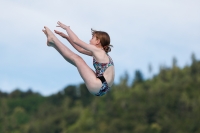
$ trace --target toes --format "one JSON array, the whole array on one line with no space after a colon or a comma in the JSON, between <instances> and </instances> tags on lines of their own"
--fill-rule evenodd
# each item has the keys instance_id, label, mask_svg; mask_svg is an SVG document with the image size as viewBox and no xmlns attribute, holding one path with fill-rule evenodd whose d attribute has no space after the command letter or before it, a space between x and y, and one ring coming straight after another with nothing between
<instances>
[{"instance_id":1,"label":"toes","mask_svg":"<svg viewBox=\"0 0 200 133\"><path fill-rule=\"evenodd\" d=\"M48 27L44 26L44 27L46 31L46 33L50 33L51 31Z\"/></svg>"},{"instance_id":2,"label":"toes","mask_svg":"<svg viewBox=\"0 0 200 133\"><path fill-rule=\"evenodd\" d=\"M46 31L45 30L41 30L45 33L46 35Z\"/></svg>"},{"instance_id":3,"label":"toes","mask_svg":"<svg viewBox=\"0 0 200 133\"><path fill-rule=\"evenodd\" d=\"M42 30L46 36L47 36L47 34L46 30Z\"/></svg>"},{"instance_id":4,"label":"toes","mask_svg":"<svg viewBox=\"0 0 200 133\"><path fill-rule=\"evenodd\" d=\"M48 30L50 29L46 26L44 26L45 31L46 30Z\"/></svg>"}]
</instances>

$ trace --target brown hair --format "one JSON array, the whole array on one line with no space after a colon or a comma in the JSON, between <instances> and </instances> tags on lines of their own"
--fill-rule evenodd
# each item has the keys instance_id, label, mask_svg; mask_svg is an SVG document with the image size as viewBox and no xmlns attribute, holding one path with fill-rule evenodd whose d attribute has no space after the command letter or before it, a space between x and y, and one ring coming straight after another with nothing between
<instances>
[{"instance_id":1,"label":"brown hair","mask_svg":"<svg viewBox=\"0 0 200 133\"><path fill-rule=\"evenodd\" d=\"M94 36L98 39L99 39L102 46L105 52L107 53L111 51L111 47L112 47L114 46L110 45L110 36L108 35L109 34L103 31L98 31L91 29L92 35Z\"/></svg>"}]
</instances>

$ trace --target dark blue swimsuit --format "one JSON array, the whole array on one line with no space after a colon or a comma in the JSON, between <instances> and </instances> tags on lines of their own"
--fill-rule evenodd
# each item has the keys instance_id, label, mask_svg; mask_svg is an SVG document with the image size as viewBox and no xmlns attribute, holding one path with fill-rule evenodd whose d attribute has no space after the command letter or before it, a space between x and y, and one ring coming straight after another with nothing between
<instances>
[{"instance_id":1,"label":"dark blue swimsuit","mask_svg":"<svg viewBox=\"0 0 200 133\"><path fill-rule=\"evenodd\" d=\"M108 54L109 59L109 63L100 63L95 60L95 58L93 58L93 65L96 71L96 75L98 79L99 78L100 79L102 83L102 87L101 87L99 92L96 94L94 95L98 96L102 96L107 93L108 90L109 92L110 88L107 83L107 82L104 77L103 74L108 67L113 65L114 67L114 64L110 56Z\"/></svg>"}]
</instances>

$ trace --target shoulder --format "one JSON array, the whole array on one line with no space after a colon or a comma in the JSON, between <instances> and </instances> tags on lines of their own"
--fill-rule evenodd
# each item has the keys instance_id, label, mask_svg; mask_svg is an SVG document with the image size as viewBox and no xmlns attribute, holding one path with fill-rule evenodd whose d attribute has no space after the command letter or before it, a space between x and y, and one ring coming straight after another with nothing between
<instances>
[{"instance_id":1,"label":"shoulder","mask_svg":"<svg viewBox=\"0 0 200 133\"><path fill-rule=\"evenodd\" d=\"M110 57L109 56L104 50L101 49L99 50L93 54L93 58L98 62L100 62L104 63L109 62Z\"/></svg>"}]
</instances>

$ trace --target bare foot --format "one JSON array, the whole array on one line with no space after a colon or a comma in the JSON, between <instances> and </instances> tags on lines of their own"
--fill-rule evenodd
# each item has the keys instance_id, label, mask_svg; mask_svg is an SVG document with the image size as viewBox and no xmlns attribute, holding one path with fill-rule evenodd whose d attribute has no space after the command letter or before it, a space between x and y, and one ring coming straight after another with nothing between
<instances>
[{"instance_id":1,"label":"bare foot","mask_svg":"<svg viewBox=\"0 0 200 133\"><path fill-rule=\"evenodd\" d=\"M52 31L47 27L45 26L43 30L42 30L47 37L47 45L50 46L54 47L55 45L54 39L56 38Z\"/></svg>"}]
</instances>

